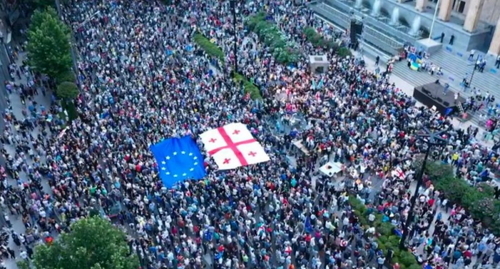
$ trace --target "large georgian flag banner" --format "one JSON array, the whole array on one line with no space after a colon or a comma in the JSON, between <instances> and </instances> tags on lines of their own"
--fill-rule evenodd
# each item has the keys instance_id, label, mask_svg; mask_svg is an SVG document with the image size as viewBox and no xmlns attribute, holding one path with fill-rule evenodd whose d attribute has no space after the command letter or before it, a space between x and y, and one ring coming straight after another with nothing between
<instances>
[{"instance_id":1,"label":"large georgian flag banner","mask_svg":"<svg viewBox=\"0 0 500 269\"><path fill-rule=\"evenodd\" d=\"M207 153L213 157L220 170L226 170L248 165L269 161L270 159L258 141L253 136L247 128L245 124L239 123L232 123L221 127L209 130L201 134L200 136L207 152Z\"/></svg>"}]
</instances>

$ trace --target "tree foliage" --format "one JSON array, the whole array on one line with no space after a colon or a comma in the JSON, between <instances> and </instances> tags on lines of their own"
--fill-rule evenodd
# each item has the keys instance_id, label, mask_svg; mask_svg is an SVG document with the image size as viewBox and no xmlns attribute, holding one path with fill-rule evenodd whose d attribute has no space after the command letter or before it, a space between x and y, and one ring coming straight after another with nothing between
<instances>
[{"instance_id":1,"label":"tree foliage","mask_svg":"<svg viewBox=\"0 0 500 269\"><path fill-rule=\"evenodd\" d=\"M466 180L455 177L452 166L447 164L443 164L439 162L433 162L426 164L425 171L434 185L435 188L444 193L445 197L452 203L456 203L464 208L476 219L482 221L482 224L490 229L495 235L500 235L500 201L495 198L495 190L489 185L485 183L480 183L475 186L470 185Z\"/></svg>"},{"instance_id":2,"label":"tree foliage","mask_svg":"<svg viewBox=\"0 0 500 269\"><path fill-rule=\"evenodd\" d=\"M225 59L223 50L216 45L203 35L199 32L194 34L193 39L195 43L199 46L209 55L217 58L223 62L224 62Z\"/></svg>"},{"instance_id":3,"label":"tree foliage","mask_svg":"<svg viewBox=\"0 0 500 269\"><path fill-rule=\"evenodd\" d=\"M225 59L223 50L214 43L212 42L200 32L194 33L193 39L196 44L209 55L218 59L223 63ZM251 82L244 76L236 72L233 76L234 80L238 83L241 83L246 94L250 94L251 99L262 99L259 88Z\"/></svg>"},{"instance_id":4,"label":"tree foliage","mask_svg":"<svg viewBox=\"0 0 500 269\"><path fill-rule=\"evenodd\" d=\"M57 96L63 99L70 100L74 99L78 96L79 92L78 87L75 83L66 81L59 84L56 91Z\"/></svg>"},{"instance_id":5,"label":"tree foliage","mask_svg":"<svg viewBox=\"0 0 500 269\"><path fill-rule=\"evenodd\" d=\"M28 5L29 9L33 10L37 10L42 9L49 7L53 7L55 4L55 0L24 0L24 2Z\"/></svg>"},{"instance_id":6,"label":"tree foliage","mask_svg":"<svg viewBox=\"0 0 500 269\"><path fill-rule=\"evenodd\" d=\"M306 38L313 46L317 47L321 47L338 50L338 45L336 44L334 40L328 40L325 38L320 34L312 27L308 27L304 28L303 32Z\"/></svg>"},{"instance_id":7,"label":"tree foliage","mask_svg":"<svg viewBox=\"0 0 500 269\"><path fill-rule=\"evenodd\" d=\"M137 269L139 266L139 260L135 254L130 255L125 233L112 225L109 221L98 217L91 217L75 222L71 227L71 233L61 234L60 238L49 245L41 245L36 248L33 263L37 269L72 269L77 268L100 269Z\"/></svg>"},{"instance_id":8,"label":"tree foliage","mask_svg":"<svg viewBox=\"0 0 500 269\"><path fill-rule=\"evenodd\" d=\"M73 82L73 84L76 80L76 77L74 72L71 70L69 70L65 72L59 74L56 79L58 83L67 82Z\"/></svg>"},{"instance_id":9,"label":"tree foliage","mask_svg":"<svg viewBox=\"0 0 500 269\"><path fill-rule=\"evenodd\" d=\"M269 47L273 55L278 62L285 64L294 63L298 62L300 57L300 53L297 48L296 44L287 40L287 38L279 29L275 24L267 20L267 13L261 12L255 15L248 17L245 22L246 25L251 31L256 33L261 41L268 47Z\"/></svg>"},{"instance_id":10,"label":"tree foliage","mask_svg":"<svg viewBox=\"0 0 500 269\"><path fill-rule=\"evenodd\" d=\"M35 10L35 11L31 17L30 28L31 29L39 28L43 23L43 22L49 18L58 18L57 12L54 8L48 7L49 8Z\"/></svg>"},{"instance_id":11,"label":"tree foliage","mask_svg":"<svg viewBox=\"0 0 500 269\"><path fill-rule=\"evenodd\" d=\"M27 47L29 63L34 70L47 75L52 78L56 78L60 74L67 71L71 68L72 64L70 40L70 30L58 17L54 9L49 7L43 11L38 11L33 15L28 34L28 43Z\"/></svg>"},{"instance_id":12,"label":"tree foliage","mask_svg":"<svg viewBox=\"0 0 500 269\"><path fill-rule=\"evenodd\" d=\"M376 241L380 249L386 255L388 250L391 249L394 253L392 261L393 264L398 263L402 269L416 268L419 266L414 255L410 252L398 249L401 238L395 234L393 225L389 222L383 221L384 215L383 213L379 213L376 209L371 206L368 207L355 197L349 197L348 201L352 208L354 213L358 218L363 229L370 227L374 227L377 235ZM371 223L368 218L370 214L375 214L375 220Z\"/></svg>"}]
</instances>

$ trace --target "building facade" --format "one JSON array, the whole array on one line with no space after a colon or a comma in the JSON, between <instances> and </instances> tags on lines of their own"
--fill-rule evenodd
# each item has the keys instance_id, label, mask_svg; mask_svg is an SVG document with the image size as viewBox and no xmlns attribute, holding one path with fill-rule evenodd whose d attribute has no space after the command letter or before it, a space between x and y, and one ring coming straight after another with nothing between
<instances>
[{"instance_id":1,"label":"building facade","mask_svg":"<svg viewBox=\"0 0 500 269\"><path fill-rule=\"evenodd\" d=\"M425 12L429 7L434 8L436 4L439 4L438 11L438 19L444 22L449 22L452 15L458 16L463 15L463 30L470 33L476 32L480 23L485 23L489 25L494 29L492 37L488 47L488 54L500 55L500 0L419 0L413 1L397 0L399 3L414 2L416 11Z\"/></svg>"},{"instance_id":2,"label":"building facade","mask_svg":"<svg viewBox=\"0 0 500 269\"><path fill-rule=\"evenodd\" d=\"M495 26L497 21L500 17L500 1L496 0L485 0L483 6L480 18L481 21L488 23ZM467 11L469 7L475 1L471 0L452 0L452 10L456 15L461 15L465 18ZM428 4L432 7L440 1L437 0L429 0ZM404 0L400 2L415 2L415 0Z\"/></svg>"}]
</instances>

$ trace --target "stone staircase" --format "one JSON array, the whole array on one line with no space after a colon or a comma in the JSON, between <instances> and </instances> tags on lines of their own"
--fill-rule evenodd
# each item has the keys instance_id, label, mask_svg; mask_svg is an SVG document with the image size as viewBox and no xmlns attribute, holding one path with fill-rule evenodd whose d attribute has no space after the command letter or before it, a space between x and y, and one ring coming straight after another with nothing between
<instances>
[{"instance_id":1,"label":"stone staircase","mask_svg":"<svg viewBox=\"0 0 500 269\"><path fill-rule=\"evenodd\" d=\"M441 51L431 56L430 61L443 68L443 76L438 76L436 75L432 76L427 72L422 71L420 72L414 71L407 67L407 61L397 62L394 67L393 72L396 76L403 78L411 84L415 86L419 86L425 84L432 83L439 79L442 84L446 83L450 84L450 89L457 92L460 92L462 96L467 97L472 96L472 90L468 89L464 92L463 88L460 84L465 76L466 72L468 74L467 78L469 81L474 65L463 59L459 58L444 51ZM484 94L488 91L495 96L495 103L500 102L500 90L498 89L500 84L500 78L498 75L490 73L488 66L483 73L476 71L473 78L471 87L477 87ZM476 113L471 114L471 121L477 124L483 124L482 120L480 120L479 114L484 112L481 111Z\"/></svg>"},{"instance_id":2,"label":"stone staircase","mask_svg":"<svg viewBox=\"0 0 500 269\"><path fill-rule=\"evenodd\" d=\"M364 24L363 30L364 42L368 43L370 47L382 52L385 54L393 56L397 54L399 49L403 47L404 42L398 38L389 36L378 30L369 25ZM348 15L336 9L331 6L324 3L318 3L313 5L309 5L310 9L314 12L320 17L326 20L330 23L343 30L350 29L351 17Z\"/></svg>"},{"instance_id":3,"label":"stone staircase","mask_svg":"<svg viewBox=\"0 0 500 269\"><path fill-rule=\"evenodd\" d=\"M467 61L467 55L463 57L459 57L444 50L430 56L431 57L430 61L441 67L445 71L446 79L451 81L453 86L460 84L464 77L469 81L473 72L475 61ZM500 71L494 67L494 63L490 60L487 64L483 73L476 71L474 74L471 87L476 87L483 92L489 91L493 94L495 90L500 98L500 92L498 89L500 85ZM496 99L499 100L495 94Z\"/></svg>"}]
</instances>

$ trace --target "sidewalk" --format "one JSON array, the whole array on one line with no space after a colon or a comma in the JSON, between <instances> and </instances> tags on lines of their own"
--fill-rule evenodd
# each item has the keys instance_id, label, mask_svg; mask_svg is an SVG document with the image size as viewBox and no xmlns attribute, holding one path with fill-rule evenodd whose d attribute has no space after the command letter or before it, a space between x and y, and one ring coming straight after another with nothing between
<instances>
[{"instance_id":1,"label":"sidewalk","mask_svg":"<svg viewBox=\"0 0 500 269\"><path fill-rule=\"evenodd\" d=\"M25 118L24 117L21 111L27 107L21 103L21 99L17 93L8 94L8 99L11 103L12 111L16 118L21 119ZM20 216L10 214L9 209L3 209L3 213L8 216L12 224L12 230L18 234L25 233L26 230ZM33 98L38 104L38 106L42 105L49 109L50 107L50 93L47 93L47 96L43 96L41 93ZM18 269L15 259L3 259L2 265L9 269ZM20 248L10 239L8 246L16 251L16 257L19 261ZM42 179L42 185L45 193L52 193L46 179ZM12 145L4 145L7 152L11 155L15 153L15 147ZM8 185L16 188L18 184L14 179L9 178ZM25 53L21 53L19 58L16 60L16 64L21 65L22 61L25 57ZM27 83L27 79L23 74L21 78L14 81L17 83ZM23 172L19 170L20 178L24 181L28 176ZM39 129L35 128L31 133L36 137L39 133ZM27 163L32 166L33 161L29 158L27 158ZM4 111L8 108L1 108Z\"/></svg>"},{"instance_id":2,"label":"sidewalk","mask_svg":"<svg viewBox=\"0 0 500 269\"><path fill-rule=\"evenodd\" d=\"M0 82L2 83L5 81L10 80L10 76L9 74L8 67L10 63L10 59L8 55L6 44L11 37L7 30L6 25L3 19L1 19L5 17L4 11L0 11L0 34L1 39L0 50ZM6 103L7 95L5 87L0 91L0 111L3 111L6 107ZM3 120L0 120L0 131L3 131L5 124Z\"/></svg>"}]
</instances>

